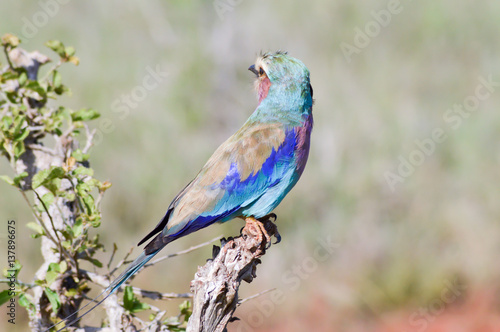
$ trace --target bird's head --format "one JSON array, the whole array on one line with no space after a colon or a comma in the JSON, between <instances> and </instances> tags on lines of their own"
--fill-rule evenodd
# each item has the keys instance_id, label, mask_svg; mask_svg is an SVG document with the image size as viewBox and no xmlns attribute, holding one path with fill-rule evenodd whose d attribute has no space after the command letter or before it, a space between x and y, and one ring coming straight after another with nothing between
<instances>
[{"instance_id":1,"label":"bird's head","mask_svg":"<svg viewBox=\"0 0 500 332\"><path fill-rule=\"evenodd\" d=\"M274 53L265 53L260 55L257 59L254 65L247 68L254 73L257 77L255 85L257 91L259 103L266 98L271 87L282 88L287 91L304 91L309 94L312 100L312 88L309 79L309 71L303 63L299 60L290 56L286 52L278 51Z\"/></svg>"}]
</instances>

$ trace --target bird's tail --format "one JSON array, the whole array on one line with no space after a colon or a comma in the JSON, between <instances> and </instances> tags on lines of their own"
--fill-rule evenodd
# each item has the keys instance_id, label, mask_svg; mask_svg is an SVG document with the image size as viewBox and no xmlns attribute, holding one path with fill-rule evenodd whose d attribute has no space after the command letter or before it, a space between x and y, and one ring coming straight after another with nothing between
<instances>
[{"instance_id":1,"label":"bird's tail","mask_svg":"<svg viewBox=\"0 0 500 332\"><path fill-rule=\"evenodd\" d=\"M56 324L53 325L46 330L47 331L56 326L62 323L65 323L64 327L56 331L58 332L75 323L81 319L90 312L98 306L104 301L112 294L124 283L132 276L143 267L146 263L156 255L161 249L160 249L148 254L146 254L144 250L128 267L125 271L118 276L108 287L90 302L80 309L62 320ZM97 303L84 313L81 316L77 317L70 321L69 320L81 311L91 304L97 302ZM102 300L96 301L103 296Z\"/></svg>"},{"instance_id":2,"label":"bird's tail","mask_svg":"<svg viewBox=\"0 0 500 332\"><path fill-rule=\"evenodd\" d=\"M110 292L108 296L115 292L118 288L147 263L151 259L160 251L158 250L146 255L145 250L128 266L128 268L115 279L106 290Z\"/></svg>"}]
</instances>

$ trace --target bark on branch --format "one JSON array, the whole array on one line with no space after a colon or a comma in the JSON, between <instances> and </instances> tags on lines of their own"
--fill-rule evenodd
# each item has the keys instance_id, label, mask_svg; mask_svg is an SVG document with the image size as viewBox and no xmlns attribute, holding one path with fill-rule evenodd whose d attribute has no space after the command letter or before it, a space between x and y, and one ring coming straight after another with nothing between
<instances>
[{"instance_id":1,"label":"bark on branch","mask_svg":"<svg viewBox=\"0 0 500 332\"><path fill-rule=\"evenodd\" d=\"M259 226L249 223L241 230L241 236L221 241L222 249L214 245L213 257L205 265L199 268L191 285L191 290L193 294L193 312L187 327L187 332L220 332L225 331L227 324L232 321L232 317L238 304L238 290L242 280L250 283L256 276L256 267L261 262L260 258L271 245L270 240ZM267 232L270 236L274 235L279 243L280 237L276 226L271 220L277 216L273 215L261 220Z\"/></svg>"}]
</instances>

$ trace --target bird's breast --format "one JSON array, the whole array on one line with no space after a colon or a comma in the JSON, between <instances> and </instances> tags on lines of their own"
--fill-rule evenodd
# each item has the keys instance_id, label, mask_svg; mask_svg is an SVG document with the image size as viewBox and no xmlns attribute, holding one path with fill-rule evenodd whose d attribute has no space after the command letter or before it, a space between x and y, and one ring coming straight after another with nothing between
<instances>
[{"instance_id":1,"label":"bird's breast","mask_svg":"<svg viewBox=\"0 0 500 332\"><path fill-rule=\"evenodd\" d=\"M304 169L307 162L310 148L310 137L313 125L313 118L311 113L307 118L303 125L295 128L296 136L296 165L297 163L296 169L300 177Z\"/></svg>"}]
</instances>

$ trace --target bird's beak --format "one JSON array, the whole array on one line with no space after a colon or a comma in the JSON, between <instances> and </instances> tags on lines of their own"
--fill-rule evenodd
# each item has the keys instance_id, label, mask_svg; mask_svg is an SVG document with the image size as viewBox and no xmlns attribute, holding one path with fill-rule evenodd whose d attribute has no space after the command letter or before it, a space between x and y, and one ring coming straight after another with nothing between
<instances>
[{"instance_id":1,"label":"bird's beak","mask_svg":"<svg viewBox=\"0 0 500 332\"><path fill-rule=\"evenodd\" d=\"M255 67L255 65L252 65L247 69L254 73L258 78L259 74Z\"/></svg>"}]
</instances>

